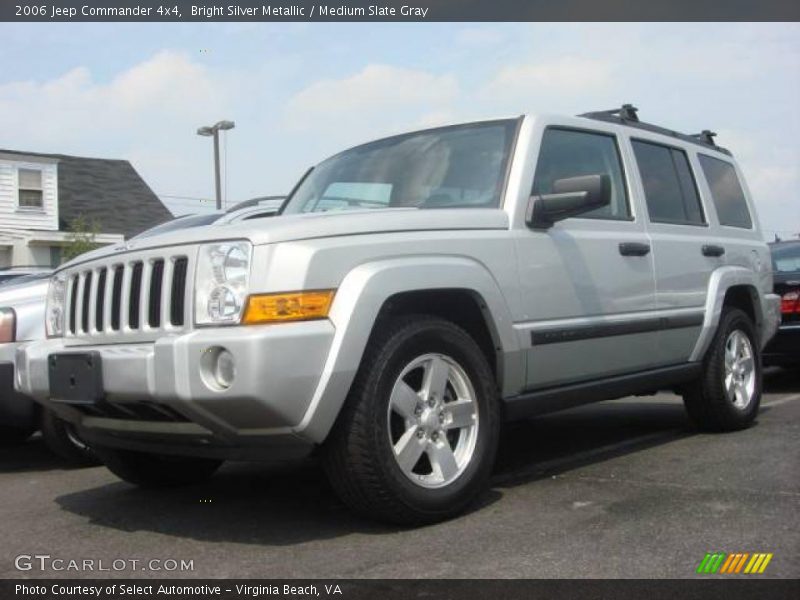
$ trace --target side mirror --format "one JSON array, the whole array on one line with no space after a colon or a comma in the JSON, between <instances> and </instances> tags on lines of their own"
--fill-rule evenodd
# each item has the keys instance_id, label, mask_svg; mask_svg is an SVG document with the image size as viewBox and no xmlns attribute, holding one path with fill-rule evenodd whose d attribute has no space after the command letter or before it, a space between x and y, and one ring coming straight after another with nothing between
<instances>
[{"instance_id":1,"label":"side mirror","mask_svg":"<svg viewBox=\"0 0 800 600\"><path fill-rule=\"evenodd\" d=\"M553 182L553 193L530 197L526 215L526 222L529 227L540 229L550 228L557 221L582 214L610 204L611 198L611 187L608 175L602 174L597 174L560 179Z\"/></svg>"}]
</instances>

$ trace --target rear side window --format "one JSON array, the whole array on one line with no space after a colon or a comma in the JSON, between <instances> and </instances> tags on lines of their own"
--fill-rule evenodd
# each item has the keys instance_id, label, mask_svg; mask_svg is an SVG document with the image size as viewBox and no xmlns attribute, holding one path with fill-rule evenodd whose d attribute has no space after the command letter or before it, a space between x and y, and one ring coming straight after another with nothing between
<instances>
[{"instance_id":1,"label":"rear side window","mask_svg":"<svg viewBox=\"0 0 800 600\"><path fill-rule=\"evenodd\" d=\"M752 221L746 201L744 193L734 168L730 163L705 155L699 154L699 160L710 189L720 224L730 226L752 229Z\"/></svg>"},{"instance_id":2,"label":"rear side window","mask_svg":"<svg viewBox=\"0 0 800 600\"><path fill-rule=\"evenodd\" d=\"M595 218L625 220L630 220L630 213L620 158L615 137L605 134L554 128L549 128L544 133L533 186L533 194L538 195L552 193L554 182L559 179L589 175L608 175L611 186L611 201L609 205L581 215L581 218Z\"/></svg>"},{"instance_id":3,"label":"rear side window","mask_svg":"<svg viewBox=\"0 0 800 600\"><path fill-rule=\"evenodd\" d=\"M772 256L774 271L782 273L800 273L800 243L794 244L772 246Z\"/></svg>"},{"instance_id":4,"label":"rear side window","mask_svg":"<svg viewBox=\"0 0 800 600\"><path fill-rule=\"evenodd\" d=\"M639 140L633 140L632 145L641 176L650 220L656 222L681 224L704 225L705 221L695 181L686 154L682 150Z\"/></svg>"}]
</instances>

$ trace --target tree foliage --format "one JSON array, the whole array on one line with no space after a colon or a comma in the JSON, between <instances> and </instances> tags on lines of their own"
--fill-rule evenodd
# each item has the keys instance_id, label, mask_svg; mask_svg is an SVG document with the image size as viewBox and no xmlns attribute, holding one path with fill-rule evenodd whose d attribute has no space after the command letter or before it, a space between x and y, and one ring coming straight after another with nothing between
<instances>
[{"instance_id":1,"label":"tree foliage","mask_svg":"<svg viewBox=\"0 0 800 600\"><path fill-rule=\"evenodd\" d=\"M100 231L100 224L95 220L90 220L81 215L70 221L70 228L63 251L63 258L66 262L84 253L95 249L99 247L95 240L97 235Z\"/></svg>"}]
</instances>

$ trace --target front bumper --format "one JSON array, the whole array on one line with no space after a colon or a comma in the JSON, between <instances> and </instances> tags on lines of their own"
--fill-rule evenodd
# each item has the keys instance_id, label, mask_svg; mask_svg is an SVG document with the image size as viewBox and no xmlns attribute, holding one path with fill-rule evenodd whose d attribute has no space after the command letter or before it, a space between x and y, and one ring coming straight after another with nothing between
<instances>
[{"instance_id":1,"label":"front bumper","mask_svg":"<svg viewBox=\"0 0 800 600\"><path fill-rule=\"evenodd\" d=\"M320 379L334 337L334 327L328 320L277 325L205 328L180 335L165 336L153 342L106 345L75 345L62 339L51 339L26 345L17 352L17 386L20 391L49 406L65 419L77 425L87 440L122 447L154 450L154 443L163 451L248 458L260 448L277 445L290 447L309 442L294 434L293 430L305 416ZM50 400L48 361L51 354L64 352L95 352L101 357L104 400L87 406ZM209 386L202 375L203 358L211 347L225 347L234 357L236 375L230 387L224 390Z\"/></svg>"},{"instance_id":2,"label":"front bumper","mask_svg":"<svg viewBox=\"0 0 800 600\"><path fill-rule=\"evenodd\" d=\"M15 370L15 354L21 343L5 343L0 345L0 426L5 426L28 430L36 429L37 422L37 414L36 407L32 399L16 391L14 386Z\"/></svg>"}]
</instances>

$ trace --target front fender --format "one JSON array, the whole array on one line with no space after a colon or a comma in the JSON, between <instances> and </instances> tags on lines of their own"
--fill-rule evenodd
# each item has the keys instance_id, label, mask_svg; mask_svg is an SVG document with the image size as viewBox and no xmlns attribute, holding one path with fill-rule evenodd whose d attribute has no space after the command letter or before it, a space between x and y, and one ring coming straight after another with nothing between
<instances>
[{"instance_id":1,"label":"front fender","mask_svg":"<svg viewBox=\"0 0 800 600\"><path fill-rule=\"evenodd\" d=\"M486 305L503 355L502 387L504 392L518 388L524 376L524 365L507 304L497 283L486 268L475 260L456 256L414 256L363 263L346 275L338 289L329 317L337 330L318 386L303 419L292 431L317 444L325 439L341 409L357 371L375 322L382 307L389 298L399 293L435 289L466 289L478 294Z\"/></svg>"}]
</instances>

